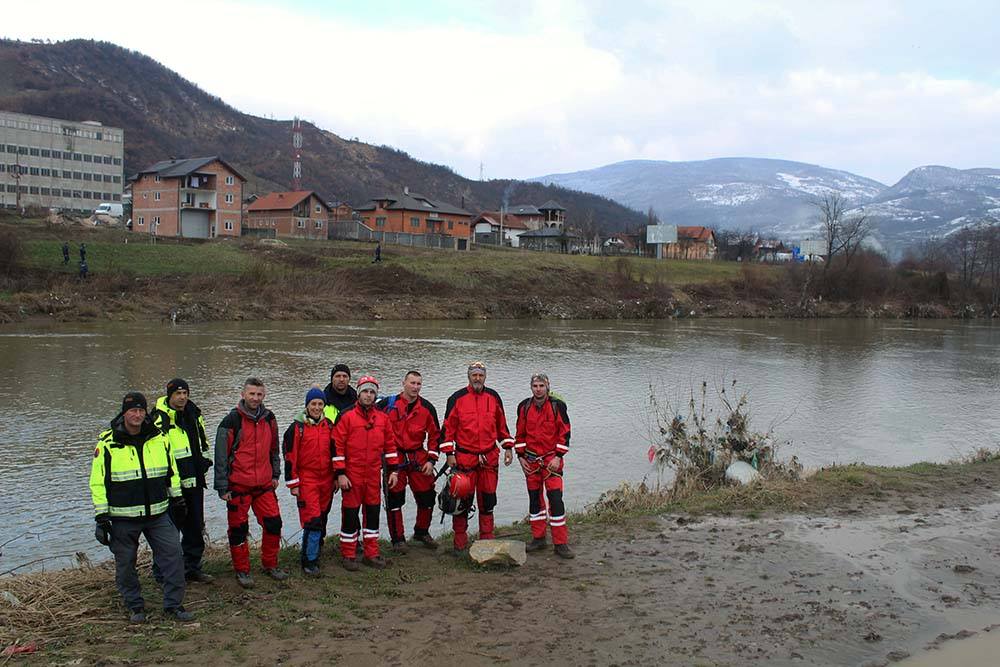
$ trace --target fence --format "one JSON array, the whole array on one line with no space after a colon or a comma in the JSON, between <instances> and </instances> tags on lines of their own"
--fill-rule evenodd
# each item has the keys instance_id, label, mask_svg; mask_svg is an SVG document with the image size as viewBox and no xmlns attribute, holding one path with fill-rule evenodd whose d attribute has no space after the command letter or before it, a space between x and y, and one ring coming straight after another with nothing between
<instances>
[{"instance_id":1,"label":"fence","mask_svg":"<svg viewBox=\"0 0 1000 667\"><path fill-rule=\"evenodd\" d=\"M416 234L401 232L386 232L374 230L358 221L336 221L329 225L328 238L337 240L378 241L388 244L393 244L414 247L419 247L463 250L467 248L467 240L441 234Z\"/></svg>"}]
</instances>

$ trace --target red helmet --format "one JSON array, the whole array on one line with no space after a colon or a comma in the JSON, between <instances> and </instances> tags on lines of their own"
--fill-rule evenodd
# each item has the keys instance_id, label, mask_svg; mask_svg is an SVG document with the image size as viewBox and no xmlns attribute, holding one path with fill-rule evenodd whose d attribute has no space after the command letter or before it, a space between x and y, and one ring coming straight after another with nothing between
<instances>
[{"instance_id":1,"label":"red helmet","mask_svg":"<svg viewBox=\"0 0 1000 667\"><path fill-rule=\"evenodd\" d=\"M469 474L461 471L455 471L449 475L448 482L448 489L453 498L466 498L472 496L475 492L475 486L473 480Z\"/></svg>"}]
</instances>

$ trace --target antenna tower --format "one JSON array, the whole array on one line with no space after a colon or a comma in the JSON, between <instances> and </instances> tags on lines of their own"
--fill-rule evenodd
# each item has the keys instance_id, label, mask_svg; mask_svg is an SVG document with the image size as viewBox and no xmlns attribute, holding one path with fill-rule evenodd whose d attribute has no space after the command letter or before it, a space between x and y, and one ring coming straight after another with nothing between
<instances>
[{"instance_id":1,"label":"antenna tower","mask_svg":"<svg viewBox=\"0 0 1000 667\"><path fill-rule=\"evenodd\" d=\"M301 153L302 143L301 122L298 117L294 117L292 127L292 141L294 157L292 175L292 188L295 192L301 190Z\"/></svg>"}]
</instances>

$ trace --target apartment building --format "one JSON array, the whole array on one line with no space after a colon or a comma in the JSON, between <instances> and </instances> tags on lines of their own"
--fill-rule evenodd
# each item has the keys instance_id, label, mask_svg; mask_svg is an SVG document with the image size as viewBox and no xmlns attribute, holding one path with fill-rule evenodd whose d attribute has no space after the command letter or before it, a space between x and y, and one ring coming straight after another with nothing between
<instances>
[{"instance_id":1,"label":"apartment building","mask_svg":"<svg viewBox=\"0 0 1000 667\"><path fill-rule=\"evenodd\" d=\"M123 189L123 168L124 134L122 129L106 126L96 121L79 122L4 111L0 111L0 207L11 208L39 207L89 213L102 202L121 202Z\"/></svg>"}]
</instances>

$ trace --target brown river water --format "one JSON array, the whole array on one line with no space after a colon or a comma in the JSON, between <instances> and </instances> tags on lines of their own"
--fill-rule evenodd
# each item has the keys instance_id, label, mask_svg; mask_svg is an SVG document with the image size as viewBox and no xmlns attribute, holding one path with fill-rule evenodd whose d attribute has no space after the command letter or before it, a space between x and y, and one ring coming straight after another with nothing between
<instances>
[{"instance_id":1,"label":"brown river water","mask_svg":"<svg viewBox=\"0 0 1000 667\"><path fill-rule=\"evenodd\" d=\"M268 383L267 405L276 413L282 431L299 409L310 383L326 384L333 363L348 362L358 375L371 372L381 380L383 393L398 390L404 371L414 367L424 374L424 395L443 413L447 395L464 385L467 363L480 359L488 365L488 384L501 393L512 430L516 403L529 395L530 373L543 369L568 404L574 432L565 477L568 510L578 510L621 481L656 477L645 455L650 443L649 386L676 406L705 379L711 388L734 379L749 393L755 428L765 430L773 423L786 455L794 454L808 466L859 461L876 464L905 464L923 460L945 461L979 448L1000 446L1000 327L988 323L839 320L686 320L652 322L538 321L290 323L217 323L177 326L154 323L13 326L0 329L0 439L6 448L0 467L5 486L0 535L0 572L35 559L57 556L32 567L65 567L78 550L103 559L108 554L94 542L87 476L96 436L117 412L123 393L134 388L145 392L152 403L172 376L186 377L211 431L236 401L242 380L253 373ZM501 470L497 519L502 525L528 513L522 476L516 465ZM224 505L211 491L206 498L208 531L213 540L225 537ZM295 539L299 524L289 495L279 489L287 538ZM330 531L339 527L339 499L334 500ZM410 498L405 513L408 532L414 515ZM436 513L432 531L441 531Z\"/></svg>"}]
</instances>

